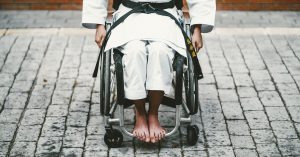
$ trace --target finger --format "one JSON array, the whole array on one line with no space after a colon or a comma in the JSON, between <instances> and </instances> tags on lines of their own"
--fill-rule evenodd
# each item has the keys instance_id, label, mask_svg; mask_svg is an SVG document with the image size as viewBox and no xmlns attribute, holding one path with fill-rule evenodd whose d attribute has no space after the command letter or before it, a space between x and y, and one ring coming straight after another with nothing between
<instances>
[{"instance_id":1,"label":"finger","mask_svg":"<svg viewBox=\"0 0 300 157\"><path fill-rule=\"evenodd\" d=\"M102 35L101 37L100 44L102 47L103 42L105 38L105 35Z\"/></svg>"},{"instance_id":2,"label":"finger","mask_svg":"<svg viewBox=\"0 0 300 157\"><path fill-rule=\"evenodd\" d=\"M97 37L95 37L95 42L100 48L99 41L100 43L100 39Z\"/></svg>"}]
</instances>

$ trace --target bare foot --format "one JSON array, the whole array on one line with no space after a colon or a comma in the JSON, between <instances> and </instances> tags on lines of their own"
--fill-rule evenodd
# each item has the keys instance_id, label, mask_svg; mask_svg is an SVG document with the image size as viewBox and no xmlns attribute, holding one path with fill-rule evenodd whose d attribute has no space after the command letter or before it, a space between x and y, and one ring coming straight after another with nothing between
<instances>
[{"instance_id":1,"label":"bare foot","mask_svg":"<svg viewBox=\"0 0 300 157\"><path fill-rule=\"evenodd\" d=\"M148 122L150 135L150 139L152 143L158 142L160 140L165 137L166 132L164 128L161 127L158 119L158 115L156 114L152 114L151 112L148 116Z\"/></svg>"},{"instance_id":2,"label":"bare foot","mask_svg":"<svg viewBox=\"0 0 300 157\"><path fill-rule=\"evenodd\" d=\"M150 142L149 132L147 123L146 116L145 114L141 114L136 111L136 119L135 126L133 130L133 135L137 138L142 141L149 142Z\"/></svg>"}]
</instances>

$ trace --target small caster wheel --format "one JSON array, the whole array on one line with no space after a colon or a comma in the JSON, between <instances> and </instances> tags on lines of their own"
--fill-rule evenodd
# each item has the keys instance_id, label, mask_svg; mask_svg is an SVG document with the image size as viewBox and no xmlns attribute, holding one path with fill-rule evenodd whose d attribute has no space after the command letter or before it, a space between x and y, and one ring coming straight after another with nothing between
<instances>
[{"instance_id":1,"label":"small caster wheel","mask_svg":"<svg viewBox=\"0 0 300 157\"><path fill-rule=\"evenodd\" d=\"M123 141L123 136L122 134L119 130L115 129L110 128L112 129L107 129L105 134L104 137L104 141L108 147L113 148L117 148L121 146Z\"/></svg>"},{"instance_id":2,"label":"small caster wheel","mask_svg":"<svg viewBox=\"0 0 300 157\"><path fill-rule=\"evenodd\" d=\"M197 143L199 135L199 128L195 125L190 125L188 126L187 127L187 143L190 145L195 145Z\"/></svg>"}]
</instances>

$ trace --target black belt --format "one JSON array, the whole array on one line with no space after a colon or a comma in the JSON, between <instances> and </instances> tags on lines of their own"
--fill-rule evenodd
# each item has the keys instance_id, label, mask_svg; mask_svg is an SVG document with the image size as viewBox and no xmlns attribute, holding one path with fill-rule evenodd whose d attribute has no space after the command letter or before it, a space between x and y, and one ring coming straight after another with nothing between
<instances>
[{"instance_id":1,"label":"black belt","mask_svg":"<svg viewBox=\"0 0 300 157\"><path fill-rule=\"evenodd\" d=\"M204 77L203 76L199 61L197 57L197 54L194 48L190 39L182 27L180 22L173 15L168 12L158 8L153 7L154 3L143 3L129 2L133 4L135 3L135 7L129 7L133 9L132 10L128 12L115 21L107 32L107 33L103 41L101 49L98 58L93 75L93 77L96 77L98 72L100 57L104 51L112 30L120 24L130 15L134 13L147 13L145 14L155 13L159 15L165 16L169 17L175 21L176 25L180 28L185 39L185 42L187 50L191 56L194 67L194 71L196 78L200 79ZM162 3L156 3L155 5L164 4ZM126 0L124 1L129 1L127 0Z\"/></svg>"},{"instance_id":2,"label":"black belt","mask_svg":"<svg viewBox=\"0 0 300 157\"><path fill-rule=\"evenodd\" d=\"M122 2L121 2L125 7L132 8L132 9L137 7L138 6L149 5L149 7L152 7L156 9L161 9L161 10L165 9L172 8L176 5L175 4L174 0L169 1L171 2L159 3L143 2L134 2L130 0L122 0Z\"/></svg>"}]
</instances>

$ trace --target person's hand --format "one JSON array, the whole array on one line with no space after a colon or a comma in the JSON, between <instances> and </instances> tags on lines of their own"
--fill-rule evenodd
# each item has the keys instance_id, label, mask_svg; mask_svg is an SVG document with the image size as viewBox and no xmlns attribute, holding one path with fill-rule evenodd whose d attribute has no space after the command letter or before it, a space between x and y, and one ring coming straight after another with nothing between
<instances>
[{"instance_id":1,"label":"person's hand","mask_svg":"<svg viewBox=\"0 0 300 157\"><path fill-rule=\"evenodd\" d=\"M203 46L203 44L201 32L201 25L195 25L194 28L192 38L192 43L197 53L198 51L199 53L199 51Z\"/></svg>"},{"instance_id":2,"label":"person's hand","mask_svg":"<svg viewBox=\"0 0 300 157\"><path fill-rule=\"evenodd\" d=\"M101 47L103 42L106 35L106 31L104 25L100 24L98 24L96 28L95 41L99 47Z\"/></svg>"}]
</instances>

